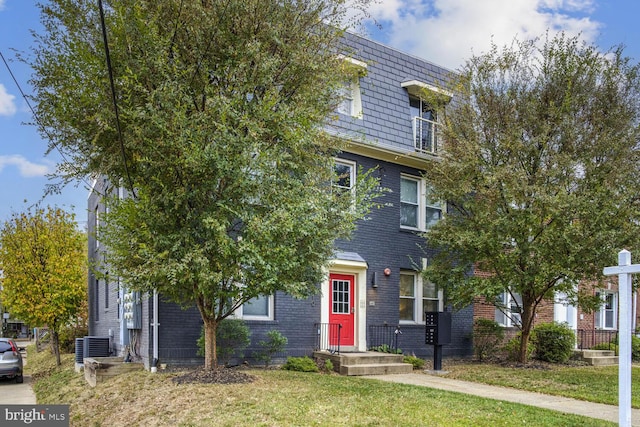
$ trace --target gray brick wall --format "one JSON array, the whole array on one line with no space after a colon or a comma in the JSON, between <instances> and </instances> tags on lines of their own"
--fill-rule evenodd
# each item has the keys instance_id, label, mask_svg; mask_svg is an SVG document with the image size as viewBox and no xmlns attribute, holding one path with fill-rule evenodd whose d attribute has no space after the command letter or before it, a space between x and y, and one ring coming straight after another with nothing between
<instances>
[{"instance_id":1,"label":"gray brick wall","mask_svg":"<svg viewBox=\"0 0 640 427\"><path fill-rule=\"evenodd\" d=\"M414 151L408 91L400 86L403 81L416 80L438 87L443 85L451 72L426 61L363 38L348 33L345 41L349 51L347 55L368 64L366 76L360 79L363 113L361 118L339 115L340 119L329 124L329 131L396 152L400 155ZM382 186L392 190L379 201L386 206L371 213L368 220L359 222L352 240L336 242L336 250L357 253L368 263L367 294L367 324L382 324L397 325L399 316L399 270L411 269L420 264L420 259L433 253L417 233L400 229L400 177L402 173L419 176L421 171L403 164L358 155L354 153L344 152L340 157L354 161L365 169L379 167L375 173L380 179ZM299 301L279 292L275 296L274 321L247 321L252 333L251 344L245 353L249 361L260 348L258 344L269 330L277 329L289 339L286 351L275 358L282 361L286 356L310 355L316 339L313 324L320 321L320 295ZM202 359L196 356L196 343L202 324L198 311L194 308L183 310L175 304L162 301L160 305L159 356L161 363L201 363ZM471 354L472 307L453 313L453 342L442 350L445 356L465 356ZM89 274L90 334L100 335L118 327L112 298L109 309L95 307L96 295L99 306L104 304L104 292L97 294ZM405 352L428 358L433 354L433 348L424 344L424 325L403 325L400 346ZM152 357L151 329L152 301L150 297L143 305L143 329L135 334L135 341L147 367ZM89 256L99 256L91 231L94 223L93 211L98 200L95 193L89 199ZM376 289L371 286L371 276L376 271L381 281ZM388 267L393 273L386 278L381 272ZM426 159L423 167L429 167Z\"/></svg>"}]
</instances>

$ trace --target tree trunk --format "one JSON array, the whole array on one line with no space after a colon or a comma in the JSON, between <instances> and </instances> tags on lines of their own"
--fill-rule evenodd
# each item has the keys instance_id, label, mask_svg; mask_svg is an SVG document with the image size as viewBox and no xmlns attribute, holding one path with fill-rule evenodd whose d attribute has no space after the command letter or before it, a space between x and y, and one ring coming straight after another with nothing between
<instances>
[{"instance_id":1,"label":"tree trunk","mask_svg":"<svg viewBox=\"0 0 640 427\"><path fill-rule=\"evenodd\" d=\"M522 325L520 345L519 354L519 361L522 363L527 363L528 359L528 349L530 336L533 323L534 312L534 308L531 303L526 302L524 296L523 298L522 310L521 317Z\"/></svg>"},{"instance_id":2,"label":"tree trunk","mask_svg":"<svg viewBox=\"0 0 640 427\"><path fill-rule=\"evenodd\" d=\"M214 370L218 368L217 351L216 334L218 323L215 319L206 318L208 319L203 319L204 321L205 352L205 359L204 370Z\"/></svg>"},{"instance_id":3,"label":"tree trunk","mask_svg":"<svg viewBox=\"0 0 640 427\"><path fill-rule=\"evenodd\" d=\"M59 345L59 335L57 330L56 329L52 329L51 334L51 345L52 351L56 358L57 367L61 365L61 361Z\"/></svg>"}]
</instances>

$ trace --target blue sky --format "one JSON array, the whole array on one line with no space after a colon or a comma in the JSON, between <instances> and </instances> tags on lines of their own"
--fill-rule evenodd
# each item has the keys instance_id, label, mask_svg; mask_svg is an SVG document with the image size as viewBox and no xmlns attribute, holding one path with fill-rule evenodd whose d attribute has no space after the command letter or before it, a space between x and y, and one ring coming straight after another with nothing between
<instances>
[{"instance_id":1,"label":"blue sky","mask_svg":"<svg viewBox=\"0 0 640 427\"><path fill-rule=\"evenodd\" d=\"M382 28L368 25L368 36L383 43L452 69L459 67L471 54L486 51L492 39L499 45L507 44L515 37L522 39L543 35L546 30L580 34L583 38L605 50L610 47L621 43L626 46L626 53L636 61L640 61L640 26L637 18L640 14L640 2L632 0L381 0L369 10ZM60 195L44 197L45 186L50 182L46 175L53 172L60 159L58 153L45 154L47 142L41 138L34 126L24 124L33 122L32 114L22 97L6 66L0 60L0 222L7 221L13 212L22 212L29 206L41 200L43 204L56 205L75 212L80 226L86 223L87 182L67 186ZM31 71L15 60L15 50L26 51L33 42L29 29L40 30L38 10L33 0L0 0L0 50L23 91L31 94L29 82Z\"/></svg>"}]
</instances>

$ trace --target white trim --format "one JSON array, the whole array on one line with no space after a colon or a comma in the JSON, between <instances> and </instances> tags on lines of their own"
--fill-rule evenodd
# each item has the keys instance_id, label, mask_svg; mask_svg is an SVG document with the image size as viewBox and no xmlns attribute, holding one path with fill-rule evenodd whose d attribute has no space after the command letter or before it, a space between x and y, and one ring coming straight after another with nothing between
<instances>
[{"instance_id":1,"label":"white trim","mask_svg":"<svg viewBox=\"0 0 640 427\"><path fill-rule=\"evenodd\" d=\"M268 313L266 316L262 315L244 315L243 308L244 304L234 311L234 317L239 318L244 320L261 321L274 321L274 295L262 295L259 297L265 297L268 299L267 304L268 309Z\"/></svg>"},{"instance_id":2,"label":"white trim","mask_svg":"<svg viewBox=\"0 0 640 427\"><path fill-rule=\"evenodd\" d=\"M415 79L407 81L401 83L401 87L406 88L409 93L416 96L420 97L420 91L423 89L433 92L437 94L443 95L449 98L449 101L453 97L453 93L445 89L440 88L424 82Z\"/></svg>"},{"instance_id":3,"label":"white trim","mask_svg":"<svg viewBox=\"0 0 640 427\"><path fill-rule=\"evenodd\" d=\"M417 226L415 227L403 224L400 221L400 228L403 229L421 231L427 231L432 227L427 227L427 223L426 212L427 208L436 210L440 210L441 218L446 214L446 203L441 202L437 204L427 204L427 186L426 182L423 178L412 175L401 173L401 188L402 186L402 180L413 181L417 183L417 207L418 211L417 216ZM402 206L402 190L400 193L400 206Z\"/></svg>"},{"instance_id":4,"label":"white trim","mask_svg":"<svg viewBox=\"0 0 640 427\"><path fill-rule=\"evenodd\" d=\"M399 320L399 324L410 325L424 325L423 317L424 307L424 300L427 299L432 302L435 299L427 298L423 295L423 279L419 271L405 270L400 271L400 275L409 275L414 277L414 283L413 281L414 291L413 299L414 301L414 307L413 320ZM440 312L444 311L444 298L443 290L438 288L436 284L437 291L438 311ZM423 269L426 265L426 259L423 259Z\"/></svg>"},{"instance_id":5,"label":"white trim","mask_svg":"<svg viewBox=\"0 0 640 427\"><path fill-rule=\"evenodd\" d=\"M342 54L340 54L336 56L338 59L346 61L356 66L364 69L365 71L368 67L368 66L366 62L358 60L354 58L346 56Z\"/></svg>"},{"instance_id":6,"label":"white trim","mask_svg":"<svg viewBox=\"0 0 640 427\"><path fill-rule=\"evenodd\" d=\"M367 270L368 266L366 262L358 261L334 259L330 261L328 270L321 286L321 323L329 323L329 313L330 309L329 294L329 273L354 275L355 288L354 291L355 312L354 327L354 346L356 351L366 351L366 305Z\"/></svg>"},{"instance_id":7,"label":"white trim","mask_svg":"<svg viewBox=\"0 0 640 427\"><path fill-rule=\"evenodd\" d=\"M618 326L618 292L614 291L606 290L600 290L596 292L598 292L602 301L602 305L594 313L594 328L604 330L617 330ZM612 319L613 325L608 327L606 325L606 312L610 310L612 313ZM611 294L612 298L612 309L606 309L606 296Z\"/></svg>"}]
</instances>

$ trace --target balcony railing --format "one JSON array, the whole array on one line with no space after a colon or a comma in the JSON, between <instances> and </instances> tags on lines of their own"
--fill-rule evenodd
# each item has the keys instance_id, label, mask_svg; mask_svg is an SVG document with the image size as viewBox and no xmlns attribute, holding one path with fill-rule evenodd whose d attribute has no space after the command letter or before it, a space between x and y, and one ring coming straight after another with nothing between
<instances>
[{"instance_id":1,"label":"balcony railing","mask_svg":"<svg viewBox=\"0 0 640 427\"><path fill-rule=\"evenodd\" d=\"M433 154L437 154L438 150L438 123L419 117L413 117L413 130L415 149L419 152Z\"/></svg>"}]
</instances>

